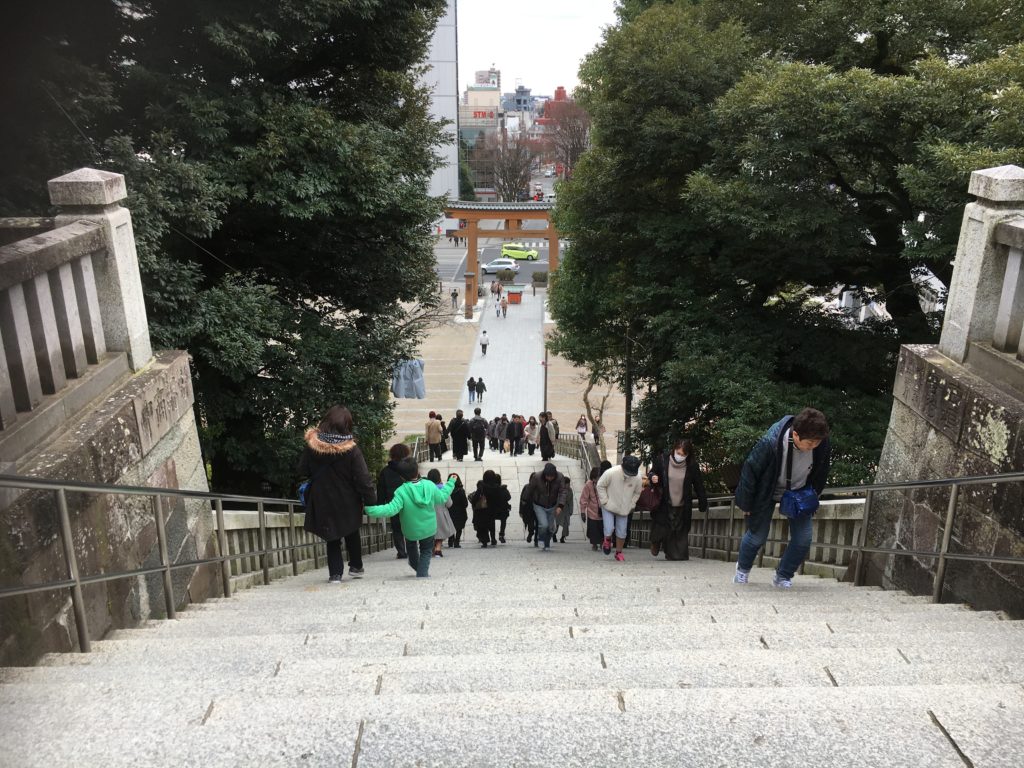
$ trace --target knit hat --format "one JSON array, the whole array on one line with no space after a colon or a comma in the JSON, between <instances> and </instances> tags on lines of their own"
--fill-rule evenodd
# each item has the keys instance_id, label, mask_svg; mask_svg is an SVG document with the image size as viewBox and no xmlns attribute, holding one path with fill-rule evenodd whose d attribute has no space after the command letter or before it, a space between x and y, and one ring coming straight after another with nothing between
<instances>
[{"instance_id":1,"label":"knit hat","mask_svg":"<svg viewBox=\"0 0 1024 768\"><path fill-rule=\"evenodd\" d=\"M639 457L633 456L625 456L621 463L624 474L628 476L635 476L638 474L641 463Z\"/></svg>"}]
</instances>

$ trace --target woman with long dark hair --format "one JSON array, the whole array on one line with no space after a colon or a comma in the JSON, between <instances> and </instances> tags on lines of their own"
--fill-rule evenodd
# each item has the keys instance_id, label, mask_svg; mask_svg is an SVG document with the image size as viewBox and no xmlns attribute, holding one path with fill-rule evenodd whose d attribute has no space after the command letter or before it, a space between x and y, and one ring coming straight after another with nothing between
<instances>
[{"instance_id":1,"label":"woman with long dark hair","mask_svg":"<svg viewBox=\"0 0 1024 768\"><path fill-rule=\"evenodd\" d=\"M354 438L352 415L348 408L336 404L325 413L318 426L307 430L305 434L306 446L300 461L299 473L310 479L305 510L304 529L325 539L330 583L340 583L344 572L341 543L343 539L348 557L350 576L360 579L364 573L361 555L360 530L364 507L376 503L376 490L365 460Z\"/></svg>"},{"instance_id":2,"label":"woman with long dark hair","mask_svg":"<svg viewBox=\"0 0 1024 768\"><path fill-rule=\"evenodd\" d=\"M668 560L689 560L689 536L692 520L693 499L696 494L700 510L706 514L708 509L708 503L702 476L691 439L678 438L673 443L672 448L655 457L649 477L661 486L661 502L658 512L652 515L651 540L651 554L656 557L663 547Z\"/></svg>"}]
</instances>

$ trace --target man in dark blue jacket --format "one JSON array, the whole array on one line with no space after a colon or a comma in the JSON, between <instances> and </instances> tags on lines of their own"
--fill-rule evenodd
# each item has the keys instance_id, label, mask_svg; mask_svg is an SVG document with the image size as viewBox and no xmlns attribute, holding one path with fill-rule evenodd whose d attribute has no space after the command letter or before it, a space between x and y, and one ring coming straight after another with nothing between
<instances>
[{"instance_id":1,"label":"man in dark blue jacket","mask_svg":"<svg viewBox=\"0 0 1024 768\"><path fill-rule=\"evenodd\" d=\"M744 463L735 497L736 504L747 518L747 530L741 541L734 583L746 584L757 553L768 537L775 505L787 488L788 453L792 452L792 464L789 468L789 488L794 491L810 486L820 496L826 484L830 463L829 428L824 414L815 409L805 408L796 417L787 416L775 423L755 445ZM773 578L773 586L790 589L794 575L809 553L812 534L813 515L807 514L789 520L790 540Z\"/></svg>"}]
</instances>

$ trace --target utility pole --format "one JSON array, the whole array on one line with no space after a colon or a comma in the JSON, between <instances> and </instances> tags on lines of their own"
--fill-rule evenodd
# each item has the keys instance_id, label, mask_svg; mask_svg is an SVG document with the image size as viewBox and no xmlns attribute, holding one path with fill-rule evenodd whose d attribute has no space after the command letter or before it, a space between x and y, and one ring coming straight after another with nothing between
<instances>
[{"instance_id":1,"label":"utility pole","mask_svg":"<svg viewBox=\"0 0 1024 768\"><path fill-rule=\"evenodd\" d=\"M631 415L633 396L632 369L632 352L633 342L629 334L630 327L627 325L625 359L624 383L625 405L625 413L623 447L623 454L628 454L631 450Z\"/></svg>"}]
</instances>

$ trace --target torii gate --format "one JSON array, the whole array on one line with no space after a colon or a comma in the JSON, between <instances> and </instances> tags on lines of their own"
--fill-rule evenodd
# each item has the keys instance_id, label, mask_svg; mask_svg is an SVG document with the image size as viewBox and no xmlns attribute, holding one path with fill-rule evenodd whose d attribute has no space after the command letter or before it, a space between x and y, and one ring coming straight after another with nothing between
<instances>
[{"instance_id":1,"label":"torii gate","mask_svg":"<svg viewBox=\"0 0 1024 768\"><path fill-rule=\"evenodd\" d=\"M458 230L459 236L467 238L467 260L465 276L465 318L472 319L478 288L478 240L480 236L504 239L542 238L549 241L549 274L558 269L559 243L558 234L550 220L551 202L525 202L521 203L452 201L446 206L445 213L449 218L466 220L466 228ZM503 229L481 231L477 225L484 220L496 220L505 222ZM543 229L523 229L523 220L544 220L548 225Z\"/></svg>"}]
</instances>

